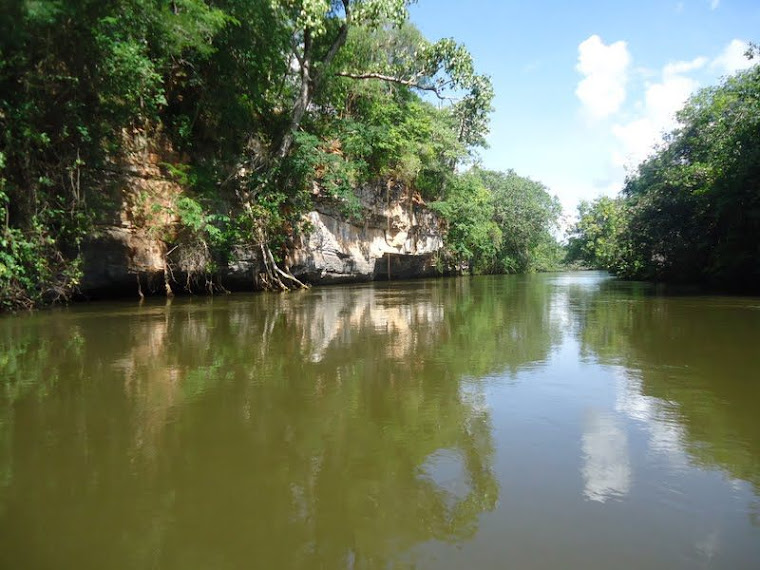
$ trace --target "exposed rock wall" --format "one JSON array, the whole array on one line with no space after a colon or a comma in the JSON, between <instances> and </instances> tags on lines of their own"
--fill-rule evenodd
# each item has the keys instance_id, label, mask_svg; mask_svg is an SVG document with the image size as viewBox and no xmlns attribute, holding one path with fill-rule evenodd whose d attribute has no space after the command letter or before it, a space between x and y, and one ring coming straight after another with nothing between
<instances>
[{"instance_id":1,"label":"exposed rock wall","mask_svg":"<svg viewBox=\"0 0 760 570\"><path fill-rule=\"evenodd\" d=\"M108 226L100 229L86 241L83 247L84 267L80 289L85 295L94 297L105 296L137 295L139 290L148 293L163 290L166 246L163 242L150 236L143 229L127 226Z\"/></svg>"},{"instance_id":2,"label":"exposed rock wall","mask_svg":"<svg viewBox=\"0 0 760 570\"><path fill-rule=\"evenodd\" d=\"M361 219L347 219L335 203L316 197L314 210L305 215L309 231L295 246L285 263L296 277L312 284L322 284L435 276L439 271L437 265L443 246L441 220L402 184L379 183L359 189L358 194L361 205ZM146 139L133 136L124 163L115 166L114 196L121 202L115 219L106 221L84 244L84 275L80 289L88 296L138 295L138 286L144 293L163 292L166 278L177 293L187 287L190 270L184 257L169 249L164 240L176 223L171 206L182 193L182 187L163 170L162 163L173 163L178 160L165 145L161 147ZM263 270L260 251L255 248L240 247L231 252L225 265L220 267L215 279L229 290L250 290L258 288L258 276Z\"/></svg>"},{"instance_id":3,"label":"exposed rock wall","mask_svg":"<svg viewBox=\"0 0 760 570\"><path fill-rule=\"evenodd\" d=\"M327 203L317 202L316 208L306 216L312 229L288 261L294 274L313 283L327 283L409 278L435 275L438 270L436 264L443 246L441 221L402 185L385 184L365 187L358 192L362 210L361 220L346 220L338 210Z\"/></svg>"},{"instance_id":4,"label":"exposed rock wall","mask_svg":"<svg viewBox=\"0 0 760 570\"><path fill-rule=\"evenodd\" d=\"M125 153L121 160L114 162L103 182L117 207L112 218L102 220L99 226L83 245L83 277L80 290L88 296L109 296L137 294L138 284L147 293L164 289L167 249L162 230L177 222L170 205L182 194L182 187L162 170L161 163L176 163L178 158L166 141L158 137L149 138L139 133L124 133Z\"/></svg>"}]
</instances>

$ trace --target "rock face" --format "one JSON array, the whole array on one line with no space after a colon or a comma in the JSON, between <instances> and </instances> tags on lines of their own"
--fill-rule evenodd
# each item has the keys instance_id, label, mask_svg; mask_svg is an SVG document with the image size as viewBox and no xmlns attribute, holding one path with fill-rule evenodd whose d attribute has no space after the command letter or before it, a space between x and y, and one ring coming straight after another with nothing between
<instances>
[{"instance_id":1,"label":"rock face","mask_svg":"<svg viewBox=\"0 0 760 570\"><path fill-rule=\"evenodd\" d=\"M291 270L296 276L314 284L411 278L437 275L439 271L437 265L443 247L441 221L402 185L388 185L363 187L358 194L362 208L361 220L346 220L335 206L317 201L316 209L306 216L311 230L295 250L288 261Z\"/></svg>"},{"instance_id":2,"label":"rock face","mask_svg":"<svg viewBox=\"0 0 760 570\"><path fill-rule=\"evenodd\" d=\"M173 164L179 160L165 147L130 134L131 145L123 163L115 166L114 198L121 202L115 217L105 221L83 246L84 274L80 289L88 297L146 294L165 291L166 280L177 293L192 286L189 276L197 275L189 265L191 257L196 268L211 260L210 253L186 244L176 251L164 241L179 222L171 207L182 194L182 187L165 172L161 163ZM361 211L360 219L347 219L337 204L316 196L314 209L304 219L309 230L293 248L285 263L296 277L311 284L323 284L433 276L441 272L437 266L443 246L441 220L402 184L381 183L358 190ZM259 287L259 275L263 270L261 253L257 248L239 247L232 251L223 265L217 260L218 274L204 277L206 283L192 283L193 290L199 292L214 282L230 290L252 290Z\"/></svg>"},{"instance_id":3,"label":"rock face","mask_svg":"<svg viewBox=\"0 0 760 570\"><path fill-rule=\"evenodd\" d=\"M437 266L443 246L441 220L401 185L379 185L361 189L359 193L362 209L361 220L347 220L336 205L317 199L315 209L305 216L310 230L295 247L285 263L296 277L313 285L435 276L441 272ZM176 293L189 287L188 275L192 273L160 238L154 227L171 227L172 220L147 220L134 205L135 195L150 196L149 204L162 203L181 193L181 188L167 180L158 169L148 167L124 177L128 188L122 190L123 202L118 218L100 228L83 246L84 274L80 290L89 297L133 296L165 291L165 278ZM231 252L225 265L220 267L213 281L232 291L254 290L259 287L258 275L263 271L260 250L241 247ZM208 286L210 281L204 284L194 283L193 290L197 292Z\"/></svg>"},{"instance_id":4,"label":"rock face","mask_svg":"<svg viewBox=\"0 0 760 570\"><path fill-rule=\"evenodd\" d=\"M177 221L170 207L182 193L182 187L161 168L162 163L175 164L179 159L167 143L159 138L149 138L136 133L124 133L125 155L111 166L112 171L102 183L110 192L112 201L119 206L113 210L113 218L101 220L100 227L82 244L83 274L80 290L88 297L136 295L139 289L147 293L159 290L164 291L164 273L166 269L167 245L161 238L164 230Z\"/></svg>"},{"instance_id":5,"label":"rock face","mask_svg":"<svg viewBox=\"0 0 760 570\"><path fill-rule=\"evenodd\" d=\"M148 293L164 290L164 274L166 246L163 242L148 235L145 231L135 227L109 226L103 228L87 240L83 247L84 260L83 277L80 290L89 297L104 297L137 295L139 290Z\"/></svg>"}]
</instances>

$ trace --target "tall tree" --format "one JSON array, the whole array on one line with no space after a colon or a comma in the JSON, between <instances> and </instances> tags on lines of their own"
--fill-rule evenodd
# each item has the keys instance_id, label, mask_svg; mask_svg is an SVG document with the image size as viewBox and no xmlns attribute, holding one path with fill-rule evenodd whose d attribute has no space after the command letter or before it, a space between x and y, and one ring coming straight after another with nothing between
<instances>
[{"instance_id":1,"label":"tall tree","mask_svg":"<svg viewBox=\"0 0 760 570\"><path fill-rule=\"evenodd\" d=\"M678 114L680 126L667 136L663 149L639 166L637 172L627 180L624 192L631 209L631 218L625 236L629 251L623 258L625 275L668 281L703 282L722 287L743 287L760 288L760 135L760 65L747 71L726 79L721 85L705 89L696 94Z\"/></svg>"},{"instance_id":2,"label":"tall tree","mask_svg":"<svg viewBox=\"0 0 760 570\"><path fill-rule=\"evenodd\" d=\"M592 268L611 270L618 266L621 254L620 247L621 233L624 229L626 220L625 215L623 198L612 198L602 196L591 202L583 201L578 205L578 220L570 230L567 250L567 261L572 262L579 261Z\"/></svg>"},{"instance_id":3,"label":"tall tree","mask_svg":"<svg viewBox=\"0 0 760 570\"><path fill-rule=\"evenodd\" d=\"M443 99L451 91L464 91L464 95L454 108L460 119L460 139L468 144L481 144L487 129L487 119L493 95L490 79L475 73L472 58L465 48L448 38L431 44L419 36L414 44L403 46L403 50L382 52L382 57L373 57L357 60L352 69L331 69L331 65L348 40L351 29L360 28L369 33L388 27L399 27L408 20L407 7L416 0L271 0L290 31L293 62L293 68L297 69L295 96L286 130L281 136L275 155L281 159L288 155L293 143L293 137L316 94L330 74L358 80L379 80L433 92Z\"/></svg>"},{"instance_id":4,"label":"tall tree","mask_svg":"<svg viewBox=\"0 0 760 570\"><path fill-rule=\"evenodd\" d=\"M562 209L556 197L551 196L543 184L518 175L512 170L505 173L474 168L455 179L445 200L433 203L433 207L449 222L447 238L450 250L459 259L467 262L471 271L490 273L512 273L547 269L559 262L556 240L553 234Z\"/></svg>"},{"instance_id":5,"label":"tall tree","mask_svg":"<svg viewBox=\"0 0 760 570\"><path fill-rule=\"evenodd\" d=\"M371 28L386 22L399 24L407 18L406 8L411 0L271 0L273 6L290 31L293 63L297 69L296 96L290 112L290 118L286 131L282 134L276 153L277 158L284 158L289 152L293 142L293 136L300 124L317 90L323 81L326 70L347 40L349 31L354 25L363 25Z\"/></svg>"}]
</instances>

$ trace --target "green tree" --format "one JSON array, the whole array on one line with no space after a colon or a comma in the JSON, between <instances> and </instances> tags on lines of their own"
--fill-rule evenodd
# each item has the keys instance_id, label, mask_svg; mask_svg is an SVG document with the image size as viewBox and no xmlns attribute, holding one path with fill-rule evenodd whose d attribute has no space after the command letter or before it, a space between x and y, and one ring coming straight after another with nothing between
<instances>
[{"instance_id":1,"label":"green tree","mask_svg":"<svg viewBox=\"0 0 760 570\"><path fill-rule=\"evenodd\" d=\"M261 246L276 262L298 231L302 213L312 207L315 187L324 197L336 200L348 215L356 214L356 186L389 177L430 199L441 197L459 164L484 142L492 93L489 79L475 73L473 60L464 47L449 39L429 43L407 20L408 0L122 0L63 2L57 0L7 1L0 12L0 214L0 305L27 306L69 297L80 282L80 244L100 224L112 223L123 203L124 168L138 139L152 149L168 148L172 158L162 167L183 189L184 199L169 198L153 205L163 209L171 201L176 220L158 232L176 254L194 246L186 242L176 251L176 241L193 235L192 244L203 244L206 269L225 259L235 245ZM425 100L425 93L457 99L439 109Z\"/></svg>"},{"instance_id":2,"label":"green tree","mask_svg":"<svg viewBox=\"0 0 760 570\"><path fill-rule=\"evenodd\" d=\"M474 168L453 181L450 185L446 198L431 205L448 221L447 245L456 258L467 262L471 271L487 273L512 273L548 269L559 264L559 247L553 234L562 209L556 197L551 196L541 183L520 176L511 170L505 173Z\"/></svg>"},{"instance_id":3,"label":"green tree","mask_svg":"<svg viewBox=\"0 0 760 570\"><path fill-rule=\"evenodd\" d=\"M532 271L552 264L551 260L547 258L555 248L556 240L553 233L557 227L557 221L561 212L561 206L557 198L551 195L546 187L539 182L520 176L511 170L504 173L484 170L479 170L480 176L493 195L494 211L493 218L504 237L498 256L498 271L510 273Z\"/></svg>"},{"instance_id":4,"label":"green tree","mask_svg":"<svg viewBox=\"0 0 760 570\"><path fill-rule=\"evenodd\" d=\"M199 0L178 0L169 4L142 0L61 2L53 0L4 3L0 16L0 151L2 158L2 201L5 217L0 244L0 302L5 306L24 306L68 297L80 277L78 259L80 243L96 218L107 218L116 198L109 194L109 175L127 131L157 123L168 102L181 95L183 80L193 68L192 61L210 56L214 37L230 21L223 12Z\"/></svg>"},{"instance_id":5,"label":"green tree","mask_svg":"<svg viewBox=\"0 0 760 570\"><path fill-rule=\"evenodd\" d=\"M567 251L567 262L580 262L589 267L600 269L611 270L619 266L621 239L621 234L626 224L624 201L620 198L602 197L598 198L591 202L583 201L578 205L578 220L570 230Z\"/></svg>"},{"instance_id":6,"label":"green tree","mask_svg":"<svg viewBox=\"0 0 760 570\"><path fill-rule=\"evenodd\" d=\"M678 114L680 126L666 137L664 148L641 165L636 173L627 181L624 192L631 209L631 219L624 236L623 275L668 281L707 283L714 286L760 288L760 175L760 65L727 79L721 85L705 89L695 95Z\"/></svg>"},{"instance_id":7,"label":"green tree","mask_svg":"<svg viewBox=\"0 0 760 570\"><path fill-rule=\"evenodd\" d=\"M470 171L455 179L452 183L446 200L435 203L431 206L449 222L446 237L447 246L456 259L458 269L461 271L463 262L467 264L471 272L477 269L491 271L496 267L498 254L503 238L501 230L493 219L493 196L476 171Z\"/></svg>"},{"instance_id":8,"label":"green tree","mask_svg":"<svg viewBox=\"0 0 760 570\"><path fill-rule=\"evenodd\" d=\"M293 143L293 138L314 96L324 79L326 70L347 40L349 31L355 25L364 25L371 29L387 22L398 24L407 18L406 6L410 3L405 0L272 0L272 5L281 21L285 22L291 37L292 53L297 69L294 88L295 95L286 129L282 134L275 155L281 159L287 156Z\"/></svg>"}]
</instances>

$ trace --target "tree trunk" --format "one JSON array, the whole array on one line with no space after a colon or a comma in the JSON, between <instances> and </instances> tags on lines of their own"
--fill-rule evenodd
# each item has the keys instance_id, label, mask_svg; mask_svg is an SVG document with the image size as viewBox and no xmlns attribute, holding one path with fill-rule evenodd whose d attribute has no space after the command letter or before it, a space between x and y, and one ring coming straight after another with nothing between
<instances>
[{"instance_id":1,"label":"tree trunk","mask_svg":"<svg viewBox=\"0 0 760 570\"><path fill-rule=\"evenodd\" d=\"M310 61L305 58L301 65L300 77L301 85L299 96L294 105L291 116L291 120L287 130L283 136L276 157L281 160L285 158L289 153L293 143L294 135L297 130L310 103L313 95L311 87L310 66Z\"/></svg>"},{"instance_id":2,"label":"tree trunk","mask_svg":"<svg viewBox=\"0 0 760 570\"><path fill-rule=\"evenodd\" d=\"M312 75L313 68L312 33L310 29L304 30L303 56L297 58L299 62L300 91L298 97L294 104L288 129L283 135L276 153L278 159L284 159L289 153L292 147L294 135L298 129L305 114L321 81L323 74L346 41L351 20L350 2L343 0L346 18L328 51L320 63L319 73Z\"/></svg>"}]
</instances>

